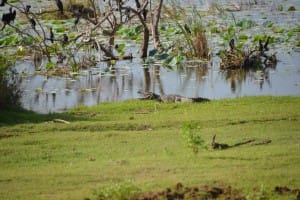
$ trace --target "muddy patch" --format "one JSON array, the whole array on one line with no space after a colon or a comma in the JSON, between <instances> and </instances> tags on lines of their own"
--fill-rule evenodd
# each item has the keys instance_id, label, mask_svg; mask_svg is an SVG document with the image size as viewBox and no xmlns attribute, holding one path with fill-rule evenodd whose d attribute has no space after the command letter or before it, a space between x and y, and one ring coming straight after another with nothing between
<instances>
[{"instance_id":1,"label":"muddy patch","mask_svg":"<svg viewBox=\"0 0 300 200\"><path fill-rule=\"evenodd\" d=\"M173 189L169 188L164 189L166 190L155 192L147 192L142 194L137 198L135 199L142 200L150 200L165 199L169 200L182 199L196 200L201 199L220 199L241 200L246 200L246 197L241 194L238 190L234 189L230 186L206 186L208 185L202 186L186 187L181 183L177 183Z\"/></svg>"},{"instance_id":2,"label":"muddy patch","mask_svg":"<svg viewBox=\"0 0 300 200\"><path fill-rule=\"evenodd\" d=\"M12 138L10 137L15 137L15 135L11 135L3 134L5 135L0 135L0 140L5 139Z\"/></svg>"},{"instance_id":3,"label":"muddy patch","mask_svg":"<svg viewBox=\"0 0 300 200\"><path fill-rule=\"evenodd\" d=\"M296 188L298 189L290 189L289 187L285 186L276 186L274 189L274 190L277 194L284 195L288 195L292 194L296 195L296 199L299 200L300 198L300 189Z\"/></svg>"}]
</instances>

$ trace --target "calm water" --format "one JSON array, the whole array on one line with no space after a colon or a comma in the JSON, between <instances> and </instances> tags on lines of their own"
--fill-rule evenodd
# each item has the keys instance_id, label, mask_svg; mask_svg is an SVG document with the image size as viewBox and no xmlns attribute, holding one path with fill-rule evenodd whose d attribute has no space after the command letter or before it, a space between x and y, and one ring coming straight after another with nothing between
<instances>
[{"instance_id":1,"label":"calm water","mask_svg":"<svg viewBox=\"0 0 300 200\"><path fill-rule=\"evenodd\" d=\"M277 44L271 48L277 50L277 56L280 61L275 68L271 68L263 70L237 71L221 72L219 65L219 59L215 54L221 47L219 37L214 35L208 35L208 39L214 55L211 61L207 63L196 63L188 62L177 68L172 70L157 66L151 66L145 67L140 59L136 58L131 61L123 61L117 62L114 66L102 62L90 70L84 71L77 75L61 77L47 77L39 75L35 75L31 62L21 62L15 67L20 71L26 71L28 75L23 77L22 86L24 93L22 100L23 107L41 113L56 112L60 112L78 105L92 105L110 101L118 101L141 97L136 91L151 91L156 93L173 94L178 94L191 97L204 97L212 99L229 98L233 98L245 96L272 95L278 96L287 95L300 95L300 51L284 44ZM265 31L262 25L267 19L279 25L284 25L289 24L290 26L299 25L299 11L292 13L277 14L279 12L272 12L269 5L257 8L251 8L241 12L235 12L237 19L246 17L255 21L259 25L250 31L254 33L258 31L263 32ZM296 9L300 11L300 1L287 1L286 4L297 5ZM220 20L215 15L202 20ZM207 1L194 1L202 5L209 5ZM133 46L133 52L137 52ZM274 6L279 3L273 2Z\"/></svg>"}]
</instances>

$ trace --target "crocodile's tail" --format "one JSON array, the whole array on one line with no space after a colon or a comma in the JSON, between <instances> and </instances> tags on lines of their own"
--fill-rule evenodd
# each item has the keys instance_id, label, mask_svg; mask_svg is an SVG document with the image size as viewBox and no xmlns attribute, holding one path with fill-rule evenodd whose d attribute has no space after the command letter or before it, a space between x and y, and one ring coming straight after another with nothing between
<instances>
[{"instance_id":1,"label":"crocodile's tail","mask_svg":"<svg viewBox=\"0 0 300 200\"><path fill-rule=\"evenodd\" d=\"M195 98L191 98L193 102L206 102L210 101L210 99L201 97L197 97Z\"/></svg>"}]
</instances>

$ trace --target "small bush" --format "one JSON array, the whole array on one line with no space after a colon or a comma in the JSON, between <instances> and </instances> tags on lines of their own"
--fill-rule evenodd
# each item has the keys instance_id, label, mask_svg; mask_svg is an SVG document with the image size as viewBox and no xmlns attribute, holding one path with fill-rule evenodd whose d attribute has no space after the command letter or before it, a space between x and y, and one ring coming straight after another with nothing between
<instances>
[{"instance_id":1,"label":"small bush","mask_svg":"<svg viewBox=\"0 0 300 200\"><path fill-rule=\"evenodd\" d=\"M123 200L136 199L141 192L140 188L139 188L132 183L130 182L122 182L124 183L120 183L102 188L96 191L95 190L96 198L98 200Z\"/></svg>"},{"instance_id":2,"label":"small bush","mask_svg":"<svg viewBox=\"0 0 300 200\"><path fill-rule=\"evenodd\" d=\"M14 70L10 69L10 65L11 67L15 61L10 61L15 59L8 58L4 55L0 55L0 110L16 109L20 108L20 104L21 92L18 86L19 86L19 78Z\"/></svg>"},{"instance_id":3,"label":"small bush","mask_svg":"<svg viewBox=\"0 0 300 200\"><path fill-rule=\"evenodd\" d=\"M197 126L192 124L193 123L187 122L183 124L182 131L182 135L188 147L192 149L194 153L198 153L200 146L201 148L204 144L204 141L200 135L199 134L200 130Z\"/></svg>"}]
</instances>

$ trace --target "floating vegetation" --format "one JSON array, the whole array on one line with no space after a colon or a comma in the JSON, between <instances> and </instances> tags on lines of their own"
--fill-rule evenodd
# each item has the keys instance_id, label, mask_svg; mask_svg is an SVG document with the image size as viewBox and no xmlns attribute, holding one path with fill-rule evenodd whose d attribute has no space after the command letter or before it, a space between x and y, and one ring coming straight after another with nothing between
<instances>
[{"instance_id":1,"label":"floating vegetation","mask_svg":"<svg viewBox=\"0 0 300 200\"><path fill-rule=\"evenodd\" d=\"M276 53L270 54L268 54L269 48L268 46L270 42L270 38L269 36L264 44L260 38L259 43L259 48L255 47L254 49L248 50L246 51L241 48L237 48L235 45L235 40L233 39L229 42L230 50L224 50L219 52L219 55L221 59L221 63L220 68L223 69L240 69L256 67L254 68L259 69L266 67L273 66L275 66L277 63Z\"/></svg>"},{"instance_id":2,"label":"floating vegetation","mask_svg":"<svg viewBox=\"0 0 300 200\"><path fill-rule=\"evenodd\" d=\"M288 9L288 11L296 11L296 10L295 6L290 6Z\"/></svg>"},{"instance_id":3,"label":"floating vegetation","mask_svg":"<svg viewBox=\"0 0 300 200\"><path fill-rule=\"evenodd\" d=\"M42 88L35 88L35 93L39 94L40 93L42 92Z\"/></svg>"}]
</instances>

